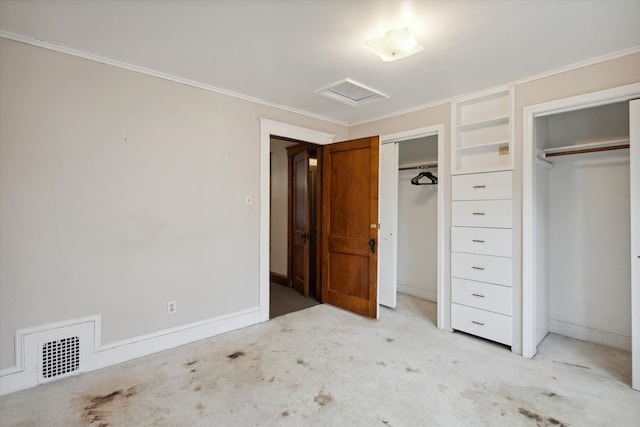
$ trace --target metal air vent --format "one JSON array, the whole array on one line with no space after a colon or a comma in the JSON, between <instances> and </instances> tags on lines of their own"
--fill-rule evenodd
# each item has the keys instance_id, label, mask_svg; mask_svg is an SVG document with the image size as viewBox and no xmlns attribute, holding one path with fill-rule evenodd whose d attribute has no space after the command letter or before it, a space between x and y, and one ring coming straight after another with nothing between
<instances>
[{"instance_id":1,"label":"metal air vent","mask_svg":"<svg viewBox=\"0 0 640 427\"><path fill-rule=\"evenodd\" d=\"M323 88L316 90L315 93L326 97L355 107L381 100L390 98L387 95L347 78Z\"/></svg>"},{"instance_id":2,"label":"metal air vent","mask_svg":"<svg viewBox=\"0 0 640 427\"><path fill-rule=\"evenodd\" d=\"M42 356L41 363L43 380L50 380L68 376L79 370L80 366L80 337L74 336L44 343L42 347Z\"/></svg>"}]
</instances>

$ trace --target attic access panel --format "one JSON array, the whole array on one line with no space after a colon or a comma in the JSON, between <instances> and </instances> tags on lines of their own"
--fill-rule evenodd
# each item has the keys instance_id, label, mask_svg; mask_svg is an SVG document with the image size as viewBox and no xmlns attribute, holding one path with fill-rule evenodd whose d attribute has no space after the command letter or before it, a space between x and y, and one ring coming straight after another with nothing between
<instances>
[{"instance_id":1,"label":"attic access panel","mask_svg":"<svg viewBox=\"0 0 640 427\"><path fill-rule=\"evenodd\" d=\"M390 98L388 95L347 78L323 88L316 90L315 93L348 105L355 107Z\"/></svg>"}]
</instances>

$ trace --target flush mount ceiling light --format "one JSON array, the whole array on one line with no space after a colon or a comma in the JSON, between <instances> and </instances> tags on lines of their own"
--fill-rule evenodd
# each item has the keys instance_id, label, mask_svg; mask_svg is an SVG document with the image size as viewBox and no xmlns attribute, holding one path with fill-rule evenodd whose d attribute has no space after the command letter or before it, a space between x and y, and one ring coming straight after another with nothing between
<instances>
[{"instance_id":1,"label":"flush mount ceiling light","mask_svg":"<svg viewBox=\"0 0 640 427\"><path fill-rule=\"evenodd\" d=\"M388 31L383 37L365 41L365 44L375 52L383 61L388 62L398 60L422 51L423 47L419 45L416 39L412 36L407 28Z\"/></svg>"},{"instance_id":2,"label":"flush mount ceiling light","mask_svg":"<svg viewBox=\"0 0 640 427\"><path fill-rule=\"evenodd\" d=\"M383 93L347 78L315 91L315 93L346 104L351 106L356 107L376 101L387 99L390 97Z\"/></svg>"}]
</instances>

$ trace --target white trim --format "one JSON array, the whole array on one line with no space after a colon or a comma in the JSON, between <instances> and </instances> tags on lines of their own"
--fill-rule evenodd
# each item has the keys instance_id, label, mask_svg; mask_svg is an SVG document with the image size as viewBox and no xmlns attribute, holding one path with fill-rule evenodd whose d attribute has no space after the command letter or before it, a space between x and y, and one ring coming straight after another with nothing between
<instances>
[{"instance_id":1,"label":"white trim","mask_svg":"<svg viewBox=\"0 0 640 427\"><path fill-rule=\"evenodd\" d=\"M34 361L37 357L33 355L28 355L24 353L25 340L38 333L45 332L60 328L88 324L92 324L93 337L87 338L94 343L93 350L84 363L81 373L96 370L123 362L211 337L258 323L260 319L258 306L248 309L136 337L101 346L101 316L97 315L18 330L16 334L16 353L17 361L15 367L4 369L0 372L0 395L11 393L38 385L37 366ZM27 356L31 361L24 361Z\"/></svg>"},{"instance_id":2,"label":"white trim","mask_svg":"<svg viewBox=\"0 0 640 427\"><path fill-rule=\"evenodd\" d=\"M412 296L432 302L437 303L437 292L427 289L399 282L397 283L398 293Z\"/></svg>"},{"instance_id":3,"label":"white trim","mask_svg":"<svg viewBox=\"0 0 640 427\"><path fill-rule=\"evenodd\" d=\"M337 124L348 127L348 123L343 121L287 106L274 103L250 96L228 90L215 86L139 66L108 58L49 42L35 39L14 33L0 30L0 38L3 38L62 53L96 62L128 70L197 88L274 108Z\"/></svg>"},{"instance_id":4,"label":"white trim","mask_svg":"<svg viewBox=\"0 0 640 427\"><path fill-rule=\"evenodd\" d=\"M438 225L437 238L437 328L450 330L450 311L451 299L450 295L449 269L448 241L450 222L446 207L450 205L450 170L445 156L448 140L445 131L444 123L380 136L380 144L384 144L434 135L438 137L438 204L437 221Z\"/></svg>"},{"instance_id":5,"label":"white trim","mask_svg":"<svg viewBox=\"0 0 640 427\"><path fill-rule=\"evenodd\" d=\"M35 39L8 31L0 30L0 37L19 42L55 51L152 76L252 102L267 106L349 127L356 126L403 115L445 104L459 101L468 96L475 97L478 93L494 91L501 87L521 84L548 77L625 56L640 52L640 45L630 48L607 54L516 80L495 85L470 94L457 95L417 106L401 110L388 114L374 117L351 123L266 101L246 95L176 76L122 62L42 40Z\"/></svg>"},{"instance_id":6,"label":"white trim","mask_svg":"<svg viewBox=\"0 0 640 427\"><path fill-rule=\"evenodd\" d=\"M557 113L582 109L602 105L629 100L640 95L640 82L628 85L525 107L523 111L523 157L522 222L522 353L524 357L532 358L536 353L535 330L535 314L536 310L535 291L536 276L535 239L535 165L537 154L534 138L534 122L535 118Z\"/></svg>"},{"instance_id":7,"label":"white trim","mask_svg":"<svg viewBox=\"0 0 640 427\"><path fill-rule=\"evenodd\" d=\"M549 324L550 332L556 334L584 341L592 342L606 346L623 350L629 352L631 351L631 337L597 329L570 323L555 319L550 319Z\"/></svg>"},{"instance_id":8,"label":"white trim","mask_svg":"<svg viewBox=\"0 0 640 427\"><path fill-rule=\"evenodd\" d=\"M260 118L260 187L259 218L260 222L259 231L259 308L261 322L269 320L270 270L270 255L269 251L270 245L270 143L272 135L289 138L321 145L326 145L334 142L335 135L271 120Z\"/></svg>"},{"instance_id":9,"label":"white trim","mask_svg":"<svg viewBox=\"0 0 640 427\"><path fill-rule=\"evenodd\" d=\"M553 76L611 60L626 56L640 52L640 45L575 63L569 65L511 81L488 87L481 90L454 96L391 113L347 124L350 126L357 126L373 122L392 118L449 103L459 102L467 98L473 98L479 96L483 93L489 93L494 91L498 91L502 88L510 86L515 86Z\"/></svg>"}]
</instances>

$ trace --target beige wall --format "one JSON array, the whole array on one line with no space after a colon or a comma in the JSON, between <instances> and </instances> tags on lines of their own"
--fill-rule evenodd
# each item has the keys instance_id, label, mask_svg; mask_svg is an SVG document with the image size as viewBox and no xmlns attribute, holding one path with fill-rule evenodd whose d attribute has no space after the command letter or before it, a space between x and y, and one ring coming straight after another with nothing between
<instances>
[{"instance_id":1,"label":"beige wall","mask_svg":"<svg viewBox=\"0 0 640 427\"><path fill-rule=\"evenodd\" d=\"M382 135L443 123L447 141L450 134L450 103L345 129L339 125L0 38L0 368L14 366L14 330L93 314L103 314L103 344L258 306L259 166L259 117L335 134L336 141L376 134ZM522 107L528 105L640 81L640 54L634 54L516 86L516 155L515 188L521 188ZM173 316L166 315L166 301L175 298L179 311ZM519 257L521 224L514 224L515 249ZM254 195L253 207L243 205L246 194ZM514 194L519 219L520 192Z\"/></svg>"},{"instance_id":2,"label":"beige wall","mask_svg":"<svg viewBox=\"0 0 640 427\"><path fill-rule=\"evenodd\" d=\"M259 118L263 117L338 135L336 139L346 139L347 129L342 126L21 43L0 38L0 368L14 366L14 334L17 329L102 313L102 345L258 306L259 168ZM177 300L178 313L167 316L167 300ZM253 207L245 207L246 194L254 195Z\"/></svg>"},{"instance_id":3,"label":"beige wall","mask_svg":"<svg viewBox=\"0 0 640 427\"><path fill-rule=\"evenodd\" d=\"M286 147L294 144L293 143L275 139L271 139L271 207L270 218L271 222L270 261L270 271L287 277L287 244L288 232L287 228L288 224L288 160Z\"/></svg>"}]
</instances>

